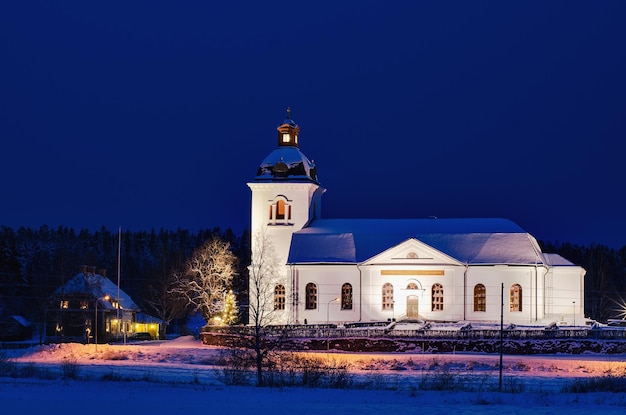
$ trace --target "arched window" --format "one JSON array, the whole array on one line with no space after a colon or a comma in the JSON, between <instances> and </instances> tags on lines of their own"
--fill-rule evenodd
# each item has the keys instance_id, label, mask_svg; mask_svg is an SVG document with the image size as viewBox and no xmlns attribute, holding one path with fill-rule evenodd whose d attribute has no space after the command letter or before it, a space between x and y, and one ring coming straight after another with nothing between
<instances>
[{"instance_id":1,"label":"arched window","mask_svg":"<svg viewBox=\"0 0 626 415\"><path fill-rule=\"evenodd\" d=\"M284 285L280 284L279 284L275 286L274 293L274 310L285 310L285 297L286 293Z\"/></svg>"},{"instance_id":2,"label":"arched window","mask_svg":"<svg viewBox=\"0 0 626 415\"><path fill-rule=\"evenodd\" d=\"M408 284L406 289L409 290L418 290L419 288L417 284L412 282Z\"/></svg>"},{"instance_id":3,"label":"arched window","mask_svg":"<svg viewBox=\"0 0 626 415\"><path fill-rule=\"evenodd\" d=\"M282 200L278 200L276 204L276 213L275 217L277 220L284 219L285 219L285 202Z\"/></svg>"},{"instance_id":4,"label":"arched window","mask_svg":"<svg viewBox=\"0 0 626 415\"><path fill-rule=\"evenodd\" d=\"M486 312L486 287L482 284L477 284L474 288L474 311L479 311Z\"/></svg>"},{"instance_id":5,"label":"arched window","mask_svg":"<svg viewBox=\"0 0 626 415\"><path fill-rule=\"evenodd\" d=\"M511 286L510 293L510 312L522 312L522 288L520 284L515 284Z\"/></svg>"},{"instance_id":6,"label":"arched window","mask_svg":"<svg viewBox=\"0 0 626 415\"><path fill-rule=\"evenodd\" d=\"M382 287L382 309L385 310L393 310L394 306L394 300L393 285L390 283L385 283Z\"/></svg>"},{"instance_id":7,"label":"arched window","mask_svg":"<svg viewBox=\"0 0 626 415\"><path fill-rule=\"evenodd\" d=\"M285 224L291 220L292 208L290 202L281 198L276 200L276 201L269 205L269 216L270 224Z\"/></svg>"},{"instance_id":8,"label":"arched window","mask_svg":"<svg viewBox=\"0 0 626 415\"><path fill-rule=\"evenodd\" d=\"M342 285L341 307L342 310L351 310L352 308L352 285L348 283L346 283Z\"/></svg>"},{"instance_id":9,"label":"arched window","mask_svg":"<svg viewBox=\"0 0 626 415\"><path fill-rule=\"evenodd\" d=\"M440 283L435 283L432 287L431 305L432 311L443 311L443 303L444 299L443 292L443 287Z\"/></svg>"},{"instance_id":10,"label":"arched window","mask_svg":"<svg viewBox=\"0 0 626 415\"><path fill-rule=\"evenodd\" d=\"M306 300L305 309L309 310L316 309L317 307L317 288L316 284L312 283L308 283L306 286Z\"/></svg>"}]
</instances>

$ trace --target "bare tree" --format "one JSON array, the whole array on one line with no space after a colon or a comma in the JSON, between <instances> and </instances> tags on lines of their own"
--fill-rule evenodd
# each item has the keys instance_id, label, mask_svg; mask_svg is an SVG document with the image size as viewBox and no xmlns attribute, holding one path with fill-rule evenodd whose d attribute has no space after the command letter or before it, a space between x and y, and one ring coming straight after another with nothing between
<instances>
[{"instance_id":1,"label":"bare tree","mask_svg":"<svg viewBox=\"0 0 626 415\"><path fill-rule=\"evenodd\" d=\"M263 228L254 235L251 263L249 270L250 276L249 281L249 324L253 327L254 347L258 386L263 386L263 360L270 349L265 341L266 335L266 327L272 323L274 312L274 284L276 277L279 273L279 261L274 246Z\"/></svg>"},{"instance_id":2,"label":"bare tree","mask_svg":"<svg viewBox=\"0 0 626 415\"><path fill-rule=\"evenodd\" d=\"M225 297L231 287L232 279L236 272L235 267L236 258L230 249L230 244L216 237L194 251L192 255L186 262L183 271L174 273L175 283L170 291L186 300L186 304L194 311L200 311L204 318L208 321L214 316L222 312Z\"/></svg>"},{"instance_id":3,"label":"bare tree","mask_svg":"<svg viewBox=\"0 0 626 415\"><path fill-rule=\"evenodd\" d=\"M165 338L169 324L175 319L183 316L185 312L188 309L186 300L172 290L176 281L173 275L170 273L155 284L151 284L148 288L148 293L144 301L144 303L150 312L163 321L159 335L160 338Z\"/></svg>"}]
</instances>

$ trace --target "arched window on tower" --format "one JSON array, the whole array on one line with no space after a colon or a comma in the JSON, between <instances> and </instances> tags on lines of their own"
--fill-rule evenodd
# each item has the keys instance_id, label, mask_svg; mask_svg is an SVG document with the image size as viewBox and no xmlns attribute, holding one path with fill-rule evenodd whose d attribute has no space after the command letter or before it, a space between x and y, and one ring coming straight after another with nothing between
<instances>
[{"instance_id":1,"label":"arched window on tower","mask_svg":"<svg viewBox=\"0 0 626 415\"><path fill-rule=\"evenodd\" d=\"M510 293L510 312L522 312L522 288L520 284L515 284L511 286Z\"/></svg>"},{"instance_id":2,"label":"arched window on tower","mask_svg":"<svg viewBox=\"0 0 626 415\"><path fill-rule=\"evenodd\" d=\"M443 292L443 285L437 283L432 286L431 304L431 311L443 311L443 303L444 299Z\"/></svg>"},{"instance_id":3,"label":"arched window on tower","mask_svg":"<svg viewBox=\"0 0 626 415\"><path fill-rule=\"evenodd\" d=\"M306 300L305 309L310 310L317 309L317 288L316 284L312 283L308 283L306 286Z\"/></svg>"},{"instance_id":4,"label":"arched window on tower","mask_svg":"<svg viewBox=\"0 0 626 415\"><path fill-rule=\"evenodd\" d=\"M286 293L285 286L281 284L279 284L275 286L274 293L274 310L285 310L285 299Z\"/></svg>"},{"instance_id":5,"label":"arched window on tower","mask_svg":"<svg viewBox=\"0 0 626 415\"><path fill-rule=\"evenodd\" d=\"M292 206L289 201L281 197L277 199L269 205L269 218L270 224L278 225L282 224L286 224L290 222L292 218Z\"/></svg>"},{"instance_id":6,"label":"arched window on tower","mask_svg":"<svg viewBox=\"0 0 626 415\"><path fill-rule=\"evenodd\" d=\"M482 284L477 284L474 288L474 311L486 312L486 287Z\"/></svg>"},{"instance_id":7,"label":"arched window on tower","mask_svg":"<svg viewBox=\"0 0 626 415\"><path fill-rule=\"evenodd\" d=\"M382 287L382 310L393 310L394 306L394 294L393 285L390 283L385 283Z\"/></svg>"},{"instance_id":8,"label":"arched window on tower","mask_svg":"<svg viewBox=\"0 0 626 415\"><path fill-rule=\"evenodd\" d=\"M352 285L348 283L346 283L342 285L341 307L342 310L351 310L352 308Z\"/></svg>"}]
</instances>

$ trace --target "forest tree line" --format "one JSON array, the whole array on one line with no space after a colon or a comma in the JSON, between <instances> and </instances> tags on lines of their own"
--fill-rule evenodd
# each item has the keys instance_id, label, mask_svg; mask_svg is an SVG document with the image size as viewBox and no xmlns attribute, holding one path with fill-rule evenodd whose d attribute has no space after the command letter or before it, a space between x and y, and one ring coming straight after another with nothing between
<instances>
[{"instance_id":1,"label":"forest tree line","mask_svg":"<svg viewBox=\"0 0 626 415\"><path fill-rule=\"evenodd\" d=\"M125 291L144 312L151 313L154 292L161 290L164 282L170 281L173 274L184 272L185 264L195 251L216 238L228 244L236 260L232 287L240 304L247 300L247 266L250 261L249 235L245 232L241 235L236 235L229 229L223 231L218 228L209 229L192 232L185 230L120 231L103 228L96 231L82 230L78 231L65 227L52 228L45 226L35 229L21 227L16 230L3 226L0 230L0 314L20 315L32 322L41 322L44 315L47 300L56 289L78 274L82 265L93 266L116 284L118 276L118 246L119 250L119 272L120 288Z\"/></svg>"},{"instance_id":2,"label":"forest tree line","mask_svg":"<svg viewBox=\"0 0 626 415\"><path fill-rule=\"evenodd\" d=\"M150 295L175 273L183 270L186 262L196 250L215 238L228 243L236 260L235 266L236 272L232 284L239 305L247 302L248 268L250 261L250 235L247 231L238 236L229 229L223 231L218 228L202 230L194 233L186 230L121 231L103 228L93 231L83 229L78 231L65 227L52 228L45 226L35 229L21 227L16 230L2 225L0 229L0 314L20 315L33 322L40 322L44 305L54 290L79 273L79 266L87 265L107 270L107 276L116 283L118 272L118 246L120 264L119 269L120 285L144 311L150 313ZM567 243L541 243L544 252L557 253L574 263L586 268L585 285L585 316L604 323L609 319L626 317L626 246L618 250L597 244L584 246ZM242 316L241 320L246 321L248 317Z\"/></svg>"}]
</instances>

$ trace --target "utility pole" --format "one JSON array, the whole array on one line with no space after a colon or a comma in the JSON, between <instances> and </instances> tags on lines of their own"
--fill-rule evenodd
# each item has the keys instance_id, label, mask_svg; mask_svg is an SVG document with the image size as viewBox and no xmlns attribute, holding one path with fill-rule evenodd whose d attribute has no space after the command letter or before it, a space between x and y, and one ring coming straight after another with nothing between
<instances>
[{"instance_id":1,"label":"utility pole","mask_svg":"<svg viewBox=\"0 0 626 415\"><path fill-rule=\"evenodd\" d=\"M502 392L502 384L503 362L503 321L504 299L504 282L501 285L501 317L500 336L499 355L500 353L499 360L499 391Z\"/></svg>"}]
</instances>

